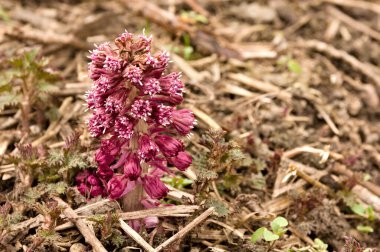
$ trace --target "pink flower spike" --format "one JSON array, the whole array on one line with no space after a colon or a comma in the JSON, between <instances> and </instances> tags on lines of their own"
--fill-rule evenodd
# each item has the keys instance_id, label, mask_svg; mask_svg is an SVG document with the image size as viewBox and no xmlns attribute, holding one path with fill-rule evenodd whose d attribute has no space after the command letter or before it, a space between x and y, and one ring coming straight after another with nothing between
<instances>
[{"instance_id":1,"label":"pink flower spike","mask_svg":"<svg viewBox=\"0 0 380 252\"><path fill-rule=\"evenodd\" d=\"M160 199L166 196L169 191L169 190L160 179L160 178L155 176L151 176L145 175L147 176L143 177L143 185L144 189L149 196L153 199Z\"/></svg>"},{"instance_id":2,"label":"pink flower spike","mask_svg":"<svg viewBox=\"0 0 380 252\"><path fill-rule=\"evenodd\" d=\"M181 141L167 135L158 135L155 137L155 141L158 146L165 157L172 157L177 155L178 153L179 152L184 150L184 147L182 142Z\"/></svg>"},{"instance_id":3,"label":"pink flower spike","mask_svg":"<svg viewBox=\"0 0 380 252\"><path fill-rule=\"evenodd\" d=\"M182 171L186 170L190 165L192 163L192 159L191 155L186 152L180 152L176 155L178 156L168 158L168 162L173 165L177 168Z\"/></svg>"},{"instance_id":4,"label":"pink flower spike","mask_svg":"<svg viewBox=\"0 0 380 252\"><path fill-rule=\"evenodd\" d=\"M131 180L136 180L140 177L142 170L141 166L140 165L140 161L135 153L130 153L127 157L125 161L124 168L124 172L125 176Z\"/></svg>"},{"instance_id":5,"label":"pink flower spike","mask_svg":"<svg viewBox=\"0 0 380 252\"><path fill-rule=\"evenodd\" d=\"M75 180L80 191L87 196L107 196L112 199L117 199L130 192L135 188L136 184L141 184L149 200L157 200L167 195L168 190L160 179L164 174L173 174L173 169L168 169L168 164L176 167L180 170L185 170L192 163L192 158L185 150L183 142L176 137L183 135L188 135L195 124L194 114L188 109L177 110L177 105L183 102L183 94L184 84L181 80L181 74L175 72L164 75L169 63L169 55L166 51L153 54L151 49L152 37L143 35L136 36L126 31L114 40L114 44L106 43L102 44L94 49L89 57L91 61L88 66L89 75L92 80L92 89L86 94L87 108L92 110L92 116L88 122L88 129L91 135L100 140L101 145L95 153L95 158L98 168L96 172L79 173ZM157 224L158 218L148 218L144 221L138 220L131 222L136 230L141 228L144 223L149 229Z\"/></svg>"}]
</instances>

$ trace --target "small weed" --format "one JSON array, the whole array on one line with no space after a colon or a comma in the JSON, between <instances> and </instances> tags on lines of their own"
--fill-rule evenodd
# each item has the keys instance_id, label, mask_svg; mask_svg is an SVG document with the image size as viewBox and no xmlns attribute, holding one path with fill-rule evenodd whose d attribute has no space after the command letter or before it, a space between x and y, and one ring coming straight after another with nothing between
<instances>
[{"instance_id":1,"label":"small weed","mask_svg":"<svg viewBox=\"0 0 380 252\"><path fill-rule=\"evenodd\" d=\"M265 227L262 227L258 229L252 234L251 239L252 242L255 243L260 240L263 239L268 242L276 241L277 240L282 236L284 235L287 230L288 229L284 228L288 226L288 222L285 218L280 216L280 217L275 218L270 224L272 232Z\"/></svg>"}]
</instances>

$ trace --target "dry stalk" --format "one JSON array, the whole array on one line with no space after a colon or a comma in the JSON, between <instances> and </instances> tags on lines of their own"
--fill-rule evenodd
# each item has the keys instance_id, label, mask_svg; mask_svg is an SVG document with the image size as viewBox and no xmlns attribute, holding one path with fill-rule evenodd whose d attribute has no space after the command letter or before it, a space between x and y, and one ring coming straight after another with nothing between
<instances>
[{"instance_id":1,"label":"dry stalk","mask_svg":"<svg viewBox=\"0 0 380 252\"><path fill-rule=\"evenodd\" d=\"M353 56L342 50L339 50L332 46L321 41L315 40L301 40L298 44L299 46L313 49L323 53L326 53L331 56L335 58L340 59L350 64L353 68L358 70L371 79L380 87L380 78L377 73L373 71L376 67L371 64L367 63L363 63Z\"/></svg>"},{"instance_id":2,"label":"dry stalk","mask_svg":"<svg viewBox=\"0 0 380 252\"><path fill-rule=\"evenodd\" d=\"M86 240L86 242L90 244L95 252L107 252L107 251L99 240L98 240L93 232L82 219L77 219L78 215L75 212L68 204L58 197L53 197L53 199L57 201L59 206L60 206L66 209L62 213L73 222L77 227Z\"/></svg>"},{"instance_id":3,"label":"dry stalk","mask_svg":"<svg viewBox=\"0 0 380 252\"><path fill-rule=\"evenodd\" d=\"M146 251L151 252L155 252L156 250L141 237L137 232L121 219L119 219L119 223L120 223L122 229L134 240L146 250Z\"/></svg>"},{"instance_id":4,"label":"dry stalk","mask_svg":"<svg viewBox=\"0 0 380 252\"><path fill-rule=\"evenodd\" d=\"M380 32L377 31L362 23L357 21L344 13L333 7L328 7L328 12L333 16L356 30L360 31L376 40L380 41Z\"/></svg>"},{"instance_id":5,"label":"dry stalk","mask_svg":"<svg viewBox=\"0 0 380 252\"><path fill-rule=\"evenodd\" d=\"M194 227L198 225L214 212L215 208L213 207L211 207L208 209L203 213L178 232L170 238L157 247L155 251L158 252L170 246L170 244L174 242L176 240L181 238L194 228Z\"/></svg>"}]
</instances>

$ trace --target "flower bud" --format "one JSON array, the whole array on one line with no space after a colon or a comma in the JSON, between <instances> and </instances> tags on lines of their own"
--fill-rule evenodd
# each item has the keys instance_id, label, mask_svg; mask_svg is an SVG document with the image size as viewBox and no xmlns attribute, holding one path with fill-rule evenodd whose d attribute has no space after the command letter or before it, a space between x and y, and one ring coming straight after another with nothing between
<instances>
[{"instance_id":1,"label":"flower bud","mask_svg":"<svg viewBox=\"0 0 380 252\"><path fill-rule=\"evenodd\" d=\"M84 183L82 183L78 185L77 188L80 193L85 196L87 193L89 189L87 185Z\"/></svg>"},{"instance_id":2,"label":"flower bud","mask_svg":"<svg viewBox=\"0 0 380 252\"><path fill-rule=\"evenodd\" d=\"M143 179L143 185L144 189L149 196L153 199L160 199L166 196L169 190L160 179L159 177L155 176L150 176L146 175Z\"/></svg>"},{"instance_id":3,"label":"flower bud","mask_svg":"<svg viewBox=\"0 0 380 252\"><path fill-rule=\"evenodd\" d=\"M106 165L100 165L98 166L97 175L102 179L107 180L111 178L114 174L113 170L108 166Z\"/></svg>"},{"instance_id":4,"label":"flower bud","mask_svg":"<svg viewBox=\"0 0 380 252\"><path fill-rule=\"evenodd\" d=\"M124 195L123 194L126 188L127 184L127 180L122 178L121 176L114 176L112 179L111 178L107 184L107 189L109 196L110 199L117 199Z\"/></svg>"},{"instance_id":5,"label":"flower bud","mask_svg":"<svg viewBox=\"0 0 380 252\"><path fill-rule=\"evenodd\" d=\"M98 178L94 175L89 175L87 179L87 182L92 186L96 186L100 184L100 182Z\"/></svg>"},{"instance_id":6,"label":"flower bud","mask_svg":"<svg viewBox=\"0 0 380 252\"><path fill-rule=\"evenodd\" d=\"M89 175L92 174L88 171L90 170L85 170L80 172L76 175L75 180L77 184L79 184L84 183Z\"/></svg>"},{"instance_id":7,"label":"flower bud","mask_svg":"<svg viewBox=\"0 0 380 252\"><path fill-rule=\"evenodd\" d=\"M145 134L141 136L140 137L138 141L138 153L140 158L144 160L150 160L156 156L159 150L158 147L154 141L146 134Z\"/></svg>"},{"instance_id":8,"label":"flower bud","mask_svg":"<svg viewBox=\"0 0 380 252\"><path fill-rule=\"evenodd\" d=\"M157 145L165 157L171 157L176 156L178 152L183 151L184 149L183 143L181 141L167 135L159 135L155 137L155 141Z\"/></svg>"},{"instance_id":9,"label":"flower bud","mask_svg":"<svg viewBox=\"0 0 380 252\"><path fill-rule=\"evenodd\" d=\"M172 124L175 129L182 135L186 135L190 133L190 132L194 127L195 120L194 115L190 110L186 109L183 109L179 110L174 110L172 113Z\"/></svg>"},{"instance_id":10,"label":"flower bud","mask_svg":"<svg viewBox=\"0 0 380 252\"><path fill-rule=\"evenodd\" d=\"M192 163L192 159L191 155L186 152L180 152L176 155L178 156L168 158L168 163L172 164L173 165L177 168L182 171L186 170L190 165Z\"/></svg>"},{"instance_id":11,"label":"flower bud","mask_svg":"<svg viewBox=\"0 0 380 252\"><path fill-rule=\"evenodd\" d=\"M131 180L136 180L140 177L142 169L140 165L140 161L135 153L130 153L127 157L124 164L124 172L125 176Z\"/></svg>"},{"instance_id":12,"label":"flower bud","mask_svg":"<svg viewBox=\"0 0 380 252\"><path fill-rule=\"evenodd\" d=\"M113 162L115 158L107 152L106 151L102 149L98 149L95 154L95 160L98 164L103 166L107 166Z\"/></svg>"},{"instance_id":13,"label":"flower bud","mask_svg":"<svg viewBox=\"0 0 380 252\"><path fill-rule=\"evenodd\" d=\"M99 185L95 185L97 186L92 186L90 190L90 195L93 197L102 196L104 193L104 189Z\"/></svg>"}]
</instances>

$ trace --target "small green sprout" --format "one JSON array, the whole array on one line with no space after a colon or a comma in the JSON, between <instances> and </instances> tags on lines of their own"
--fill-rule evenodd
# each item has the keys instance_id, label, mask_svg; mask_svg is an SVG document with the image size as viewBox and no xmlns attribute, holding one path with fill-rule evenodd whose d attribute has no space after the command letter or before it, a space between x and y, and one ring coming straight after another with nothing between
<instances>
[{"instance_id":1,"label":"small green sprout","mask_svg":"<svg viewBox=\"0 0 380 252\"><path fill-rule=\"evenodd\" d=\"M298 75L302 73L302 68L299 63L299 62L289 56L283 56L277 61L277 65L282 66L286 66L288 69L288 71L292 72Z\"/></svg>"},{"instance_id":2,"label":"small green sprout","mask_svg":"<svg viewBox=\"0 0 380 252\"><path fill-rule=\"evenodd\" d=\"M255 243L260 240L263 239L268 242L271 242L279 239L287 230L288 222L284 217L278 216L280 217L275 218L270 224L272 231L271 231L264 227L262 227L258 229L253 233L251 237L251 241Z\"/></svg>"},{"instance_id":3,"label":"small green sprout","mask_svg":"<svg viewBox=\"0 0 380 252\"><path fill-rule=\"evenodd\" d=\"M370 226L362 225L358 225L356 228L357 230L363 233L373 233L374 231L374 229Z\"/></svg>"},{"instance_id":4,"label":"small green sprout","mask_svg":"<svg viewBox=\"0 0 380 252\"><path fill-rule=\"evenodd\" d=\"M326 252L328 247L328 244L324 243L323 241L318 238L315 238L314 241L314 243L313 247L316 251L321 252Z\"/></svg>"},{"instance_id":5,"label":"small green sprout","mask_svg":"<svg viewBox=\"0 0 380 252\"><path fill-rule=\"evenodd\" d=\"M363 217L371 221L374 221L376 218L374 211L372 206L365 207L364 205L360 204L353 204L350 208L354 213Z\"/></svg>"}]
</instances>

